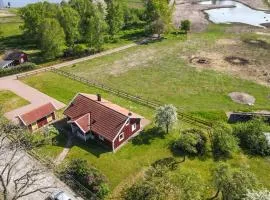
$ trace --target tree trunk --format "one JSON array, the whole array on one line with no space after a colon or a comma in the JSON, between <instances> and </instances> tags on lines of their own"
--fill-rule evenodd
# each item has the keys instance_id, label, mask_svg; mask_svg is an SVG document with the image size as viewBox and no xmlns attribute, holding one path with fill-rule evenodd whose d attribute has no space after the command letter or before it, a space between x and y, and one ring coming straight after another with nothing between
<instances>
[{"instance_id":1,"label":"tree trunk","mask_svg":"<svg viewBox=\"0 0 270 200\"><path fill-rule=\"evenodd\" d=\"M168 135L169 131L169 125L166 125L166 132Z\"/></svg>"}]
</instances>

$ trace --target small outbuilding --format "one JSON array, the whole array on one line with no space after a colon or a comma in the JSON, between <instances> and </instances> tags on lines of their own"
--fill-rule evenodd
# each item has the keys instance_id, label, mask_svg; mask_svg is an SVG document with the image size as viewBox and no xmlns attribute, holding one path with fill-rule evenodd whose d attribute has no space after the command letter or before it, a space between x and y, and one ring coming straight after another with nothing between
<instances>
[{"instance_id":1,"label":"small outbuilding","mask_svg":"<svg viewBox=\"0 0 270 200\"><path fill-rule=\"evenodd\" d=\"M79 93L74 98L64 112L67 118L72 130L73 134L84 140L93 139L98 141L110 147L114 152L126 143L130 139L138 134L142 130L142 126L141 122L143 117L111 102L104 99L99 95L93 95L89 94Z\"/></svg>"},{"instance_id":2,"label":"small outbuilding","mask_svg":"<svg viewBox=\"0 0 270 200\"><path fill-rule=\"evenodd\" d=\"M26 113L22 114L18 116L20 124L23 126L27 127L30 131L34 131L42 127L55 120L56 118L55 112L56 110L55 106L51 103L47 103L47 104L42 105Z\"/></svg>"},{"instance_id":3,"label":"small outbuilding","mask_svg":"<svg viewBox=\"0 0 270 200\"><path fill-rule=\"evenodd\" d=\"M28 61L28 55L25 53L21 51L13 51L8 53L4 56L3 60L0 60L0 69L4 69L14 66L22 64Z\"/></svg>"}]
</instances>

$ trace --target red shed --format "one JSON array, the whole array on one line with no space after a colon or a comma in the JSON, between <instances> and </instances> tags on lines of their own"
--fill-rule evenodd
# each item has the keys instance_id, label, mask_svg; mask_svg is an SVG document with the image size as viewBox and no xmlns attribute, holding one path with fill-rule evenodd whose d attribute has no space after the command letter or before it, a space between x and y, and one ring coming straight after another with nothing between
<instances>
[{"instance_id":1,"label":"red shed","mask_svg":"<svg viewBox=\"0 0 270 200\"><path fill-rule=\"evenodd\" d=\"M7 54L4 59L4 60L9 61L13 61L14 66L15 65L18 65L28 61L28 55L25 53L21 51L12 51L14 52L7 53Z\"/></svg>"},{"instance_id":2,"label":"red shed","mask_svg":"<svg viewBox=\"0 0 270 200\"><path fill-rule=\"evenodd\" d=\"M56 119L55 114L56 109L55 107L52 103L48 103L43 105L42 105L28 112L18 116L19 119L22 125L26 127L31 131L34 131L42 127Z\"/></svg>"},{"instance_id":3,"label":"red shed","mask_svg":"<svg viewBox=\"0 0 270 200\"><path fill-rule=\"evenodd\" d=\"M75 134L79 137L85 140L91 139L95 139L100 141L109 146L114 152L127 142L131 138L137 135L141 130L141 121L143 117L102 98L100 95L94 95L79 93L74 98L64 112L68 119L68 123L71 125L72 131Z\"/></svg>"}]
</instances>

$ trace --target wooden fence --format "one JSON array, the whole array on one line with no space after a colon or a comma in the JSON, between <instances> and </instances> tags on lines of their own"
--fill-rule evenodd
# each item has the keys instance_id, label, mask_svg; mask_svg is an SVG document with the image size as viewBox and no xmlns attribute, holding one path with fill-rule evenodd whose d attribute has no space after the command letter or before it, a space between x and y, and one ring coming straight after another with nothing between
<instances>
[{"instance_id":1,"label":"wooden fence","mask_svg":"<svg viewBox=\"0 0 270 200\"><path fill-rule=\"evenodd\" d=\"M165 104L165 103L156 100L152 100L144 98L141 96L137 96L133 95L121 90L116 89L100 83L93 81L87 79L68 72L58 69L51 67L50 68L46 68L25 73L17 75L17 79L23 78L29 76L48 71L50 71L69 78L83 83L89 86L106 91L107 92L126 99L154 109L156 109L161 106ZM208 128L206 129L212 128L212 123L210 122L186 113L185 112L183 108L177 107L178 113L178 117L184 121L188 123L189 123L193 124L202 128Z\"/></svg>"}]
</instances>

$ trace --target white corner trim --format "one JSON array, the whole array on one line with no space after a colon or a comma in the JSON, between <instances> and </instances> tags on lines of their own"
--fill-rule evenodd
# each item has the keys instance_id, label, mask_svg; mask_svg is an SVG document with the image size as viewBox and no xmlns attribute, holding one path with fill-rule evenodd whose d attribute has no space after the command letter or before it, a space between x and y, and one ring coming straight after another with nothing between
<instances>
[{"instance_id":1,"label":"white corner trim","mask_svg":"<svg viewBox=\"0 0 270 200\"><path fill-rule=\"evenodd\" d=\"M20 115L16 116L22 121L25 126L28 126L25 122L21 117Z\"/></svg>"}]
</instances>

